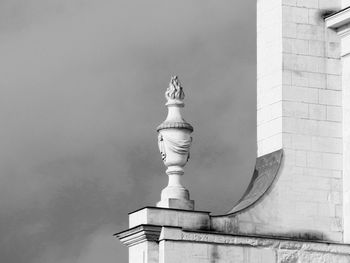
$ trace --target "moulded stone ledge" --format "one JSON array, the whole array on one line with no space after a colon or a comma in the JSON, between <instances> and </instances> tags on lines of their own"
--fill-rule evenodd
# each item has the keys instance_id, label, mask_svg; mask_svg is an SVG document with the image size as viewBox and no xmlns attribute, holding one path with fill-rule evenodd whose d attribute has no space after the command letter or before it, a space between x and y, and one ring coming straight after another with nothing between
<instances>
[{"instance_id":1,"label":"moulded stone ledge","mask_svg":"<svg viewBox=\"0 0 350 263\"><path fill-rule=\"evenodd\" d=\"M114 236L115 236L125 245L129 247L146 241L153 241L158 242L161 231L161 226L149 225L140 225L135 227L115 234Z\"/></svg>"},{"instance_id":2,"label":"moulded stone ledge","mask_svg":"<svg viewBox=\"0 0 350 263\"><path fill-rule=\"evenodd\" d=\"M310 241L305 241L289 239L258 236L232 235L228 234L224 234L206 231L193 231L184 229L169 227L162 227L159 241L163 240L174 241L205 243L219 244L241 246L246 246L260 248L267 248L279 250L292 250L308 252L326 253L349 256L350 261L350 244Z\"/></svg>"},{"instance_id":3,"label":"moulded stone ledge","mask_svg":"<svg viewBox=\"0 0 350 263\"><path fill-rule=\"evenodd\" d=\"M179 209L174 209L155 207L146 207L136 211L129 214L129 227L131 228L135 227L139 225L148 225L169 226L187 228L195 230L210 230L210 212L198 211L183 210Z\"/></svg>"}]
</instances>

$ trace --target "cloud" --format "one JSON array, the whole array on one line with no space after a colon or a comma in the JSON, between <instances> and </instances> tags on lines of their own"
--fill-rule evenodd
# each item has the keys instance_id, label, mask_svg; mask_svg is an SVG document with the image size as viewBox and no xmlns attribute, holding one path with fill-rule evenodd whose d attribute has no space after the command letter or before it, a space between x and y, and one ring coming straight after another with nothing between
<instances>
[{"instance_id":1,"label":"cloud","mask_svg":"<svg viewBox=\"0 0 350 263\"><path fill-rule=\"evenodd\" d=\"M99 262L103 258L105 262L111 262L109 263L118 262L127 262L126 258L121 256L124 251L119 247L116 246L116 242L120 242L116 238L110 235L116 228L116 226L112 225L101 226L97 231L90 235L88 239L87 246L83 248L76 263L92 263Z\"/></svg>"},{"instance_id":2,"label":"cloud","mask_svg":"<svg viewBox=\"0 0 350 263\"><path fill-rule=\"evenodd\" d=\"M127 262L127 258L123 247L119 246L117 242L119 242L115 237L111 235L117 226L110 224L102 225L93 232L85 236L81 239L76 238L71 240L65 245L60 245L50 244L46 246L45 250L35 262L40 263L73 263L71 262L80 263L94 263L102 261L108 263L123 262Z\"/></svg>"},{"instance_id":3,"label":"cloud","mask_svg":"<svg viewBox=\"0 0 350 263\"><path fill-rule=\"evenodd\" d=\"M184 181L194 198L199 209L220 212L227 210L243 191L241 185L247 184L253 167L255 154L255 49L254 22L242 9L252 12L254 5L249 2L235 3L227 0L216 3L206 0L200 3L182 0L174 2L162 1L130 1L13 0L0 2L0 57L0 71L4 73L0 79L0 119L2 128L0 132L0 226L0 252L3 262L83 262L105 254L108 260L117 251L126 255L126 250L115 240L110 244L111 235L127 226L127 212L158 202L161 189L167 181L157 148L155 127L165 119L164 93L171 75L179 74L185 88L186 98L185 118L195 127L191 161L186 168Z\"/></svg>"}]
</instances>

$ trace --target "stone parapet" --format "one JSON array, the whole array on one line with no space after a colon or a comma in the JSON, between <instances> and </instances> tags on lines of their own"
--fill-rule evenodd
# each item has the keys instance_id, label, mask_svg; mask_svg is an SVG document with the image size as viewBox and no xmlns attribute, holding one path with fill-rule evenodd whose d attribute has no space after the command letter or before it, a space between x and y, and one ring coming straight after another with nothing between
<instances>
[{"instance_id":1,"label":"stone parapet","mask_svg":"<svg viewBox=\"0 0 350 263\"><path fill-rule=\"evenodd\" d=\"M188 263L198 262L205 263L214 262L219 263L223 262L246 263L288 263L297 262L320 263L345 263L350 262L350 245L346 244L322 242L312 242L308 241L257 236L233 235L211 232L185 230L185 229L166 227L162 227L159 243L159 263L173 263L177 262Z\"/></svg>"},{"instance_id":2,"label":"stone parapet","mask_svg":"<svg viewBox=\"0 0 350 263\"><path fill-rule=\"evenodd\" d=\"M129 247L130 253L129 263L149 262L156 263L176 263L180 262L185 263L209 263L213 262L220 263L287 263L297 262L318 263L346 263L350 262L350 244L311 241L283 238L276 238L265 236L237 235L226 234L210 231L190 230L179 227L147 225L140 225L115 235L124 243Z\"/></svg>"}]
</instances>

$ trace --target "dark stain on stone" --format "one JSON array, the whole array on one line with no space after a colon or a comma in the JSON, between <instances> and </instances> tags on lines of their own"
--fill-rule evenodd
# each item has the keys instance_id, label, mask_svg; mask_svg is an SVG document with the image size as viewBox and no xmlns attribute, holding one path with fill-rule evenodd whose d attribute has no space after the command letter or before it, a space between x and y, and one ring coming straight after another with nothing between
<instances>
[{"instance_id":1,"label":"dark stain on stone","mask_svg":"<svg viewBox=\"0 0 350 263\"><path fill-rule=\"evenodd\" d=\"M219 255L217 246L215 245L213 246L211 246L210 253L210 262L213 263L217 262L218 258L219 260Z\"/></svg>"}]
</instances>

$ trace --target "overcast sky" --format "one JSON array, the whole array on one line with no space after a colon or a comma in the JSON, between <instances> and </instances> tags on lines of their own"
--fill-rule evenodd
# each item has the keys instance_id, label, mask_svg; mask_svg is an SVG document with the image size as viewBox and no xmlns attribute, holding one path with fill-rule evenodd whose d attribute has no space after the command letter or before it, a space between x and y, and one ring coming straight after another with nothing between
<instances>
[{"instance_id":1,"label":"overcast sky","mask_svg":"<svg viewBox=\"0 0 350 263\"><path fill-rule=\"evenodd\" d=\"M222 213L227 212L242 195L252 174L256 155L256 96L255 1L211 0L190 1L186 0L171 1L157 0L137 1L121 0L0 0L0 144L0 254L2 263L112 263L127 262L127 249L111 235L127 228L127 213L142 207L155 205L168 180L158 151L156 127L167 117L164 94L171 76L177 74L184 87L186 108L184 118L195 127L190 161L185 169L184 182L196 204L196 209Z\"/></svg>"}]
</instances>

